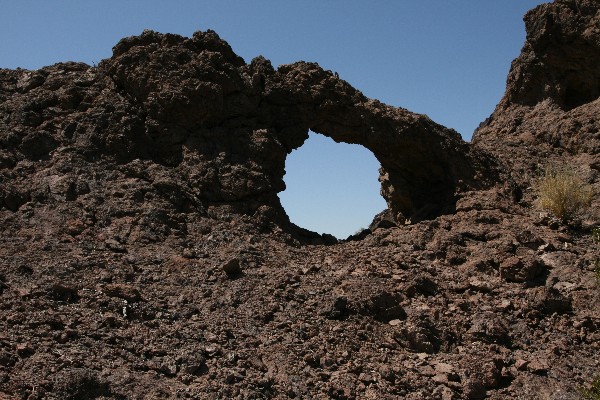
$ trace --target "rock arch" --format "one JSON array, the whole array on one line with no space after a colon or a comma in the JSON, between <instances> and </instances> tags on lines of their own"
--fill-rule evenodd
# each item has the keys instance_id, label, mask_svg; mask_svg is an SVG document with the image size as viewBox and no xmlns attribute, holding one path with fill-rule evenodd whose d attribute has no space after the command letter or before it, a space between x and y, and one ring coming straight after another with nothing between
<instances>
[{"instance_id":1,"label":"rock arch","mask_svg":"<svg viewBox=\"0 0 600 400\"><path fill-rule=\"evenodd\" d=\"M395 108L367 98L333 73L322 69L315 63L298 62L294 64L282 66L267 79L264 94L269 113L269 121L279 131L281 141L287 145L289 150L299 147L308 136L308 129L331 138L335 141L362 145L371 151L382 165L380 172L381 191L396 219L425 218L453 211L456 192L462 184L474 183L475 171L469 148L457 132L438 125L426 116L413 113L401 108ZM287 104L281 102L285 97Z\"/></svg>"},{"instance_id":2,"label":"rock arch","mask_svg":"<svg viewBox=\"0 0 600 400\"><path fill-rule=\"evenodd\" d=\"M112 57L99 65L111 80L115 91L123 94L143 118L143 133L134 140L147 142L144 146L132 145L132 149L144 149L143 156L175 169L198 199L208 204L225 205L244 212L270 208L273 215L285 215L276 195L285 188L283 179L286 156L307 139L309 129L340 142L362 145L371 151L382 165L380 176L383 195L396 220L426 218L453 211L457 192L490 183L485 157L474 152L458 133L435 123L427 117L369 99L334 73L322 69L315 63L300 62L273 68L268 60L258 56L248 65L212 31L198 32L191 38L145 31L142 35L124 39L115 46Z\"/></svg>"},{"instance_id":3,"label":"rock arch","mask_svg":"<svg viewBox=\"0 0 600 400\"><path fill-rule=\"evenodd\" d=\"M311 131L308 138L302 146L286 157L285 176L286 190L277 194L287 215L292 223L311 231L331 234L337 238L344 239L363 230L371 225L375 217L388 207L380 193L381 185L378 180L380 164L371 151L362 146L344 143L338 143L328 137Z\"/></svg>"}]
</instances>

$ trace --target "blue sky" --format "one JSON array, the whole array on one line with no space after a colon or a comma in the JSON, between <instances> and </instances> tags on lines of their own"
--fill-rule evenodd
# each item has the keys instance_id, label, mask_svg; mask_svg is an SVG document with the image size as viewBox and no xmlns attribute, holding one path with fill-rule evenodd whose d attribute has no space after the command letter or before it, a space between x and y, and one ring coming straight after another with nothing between
<instances>
[{"instance_id":1,"label":"blue sky","mask_svg":"<svg viewBox=\"0 0 600 400\"><path fill-rule=\"evenodd\" d=\"M526 11L543 2L535 0L391 0L369 1L347 0L309 0L201 1L111 0L93 1L71 0L49 1L18 0L0 2L0 68L20 68L34 69L61 61L74 60L92 64L110 56L112 47L121 37L140 34L144 28L190 36L196 30L214 29L248 62L257 55L263 55L277 65L303 60L318 62L323 68L332 70L369 97L427 115L437 122L457 130L468 140L479 123L489 116L502 96L510 63L519 53L525 38L522 17ZM285 180L289 189L281 194L282 202L292 220L303 227L344 237L369 223L373 215L386 206L378 192L377 172L378 164L369 152L357 146L338 144L312 134L310 140L288 157ZM341 193L336 187L347 182L347 189Z\"/></svg>"}]
</instances>

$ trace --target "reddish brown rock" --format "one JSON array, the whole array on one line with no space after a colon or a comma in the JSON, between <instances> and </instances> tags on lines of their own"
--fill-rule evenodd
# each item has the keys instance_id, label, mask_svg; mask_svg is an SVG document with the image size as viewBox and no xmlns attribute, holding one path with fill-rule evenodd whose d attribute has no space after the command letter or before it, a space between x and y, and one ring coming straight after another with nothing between
<instances>
[{"instance_id":1,"label":"reddish brown rock","mask_svg":"<svg viewBox=\"0 0 600 400\"><path fill-rule=\"evenodd\" d=\"M109 284L101 288L107 296L120 298L128 301L135 302L141 300L141 296L139 291L137 288L130 285L122 284Z\"/></svg>"},{"instance_id":2,"label":"reddish brown rock","mask_svg":"<svg viewBox=\"0 0 600 400\"><path fill-rule=\"evenodd\" d=\"M527 36L521 55L513 62L507 80L506 92L494 112L473 134L474 146L497 156L512 172L513 179L524 189L542 172L543 167L549 164L567 164L577 167L582 177L590 182L596 182L600 168L600 142L596 134L600 129L600 121L597 117L600 109L600 41L598 3L594 0L558 0L548 4L543 4L528 12L524 17Z\"/></svg>"},{"instance_id":3,"label":"reddish brown rock","mask_svg":"<svg viewBox=\"0 0 600 400\"><path fill-rule=\"evenodd\" d=\"M500 266L500 276L504 279L514 282L524 282L532 280L538 276L544 269L542 264L532 256L524 256L522 257L511 257L503 261Z\"/></svg>"},{"instance_id":4,"label":"reddish brown rock","mask_svg":"<svg viewBox=\"0 0 600 400\"><path fill-rule=\"evenodd\" d=\"M410 218L414 221L453 211L458 192L492 184L497 177L488 158L472 150L456 133L437 124L426 117L368 99L346 82L314 63L299 62L274 69L268 61L260 57L247 64L214 32L198 32L191 38L145 31L141 36L124 39L114 47L113 56L95 68L73 63L60 64L37 71L2 71L2 92L5 99L0 110L11 117L3 121L2 158L11 166L25 159L40 168L47 163L55 166L48 182L26 181L0 182L0 204L13 211L32 199L41 202L53 195L69 202L87 194L84 203L104 192L111 196L119 192L91 172L99 162L116 179L125 180L136 189L133 198L121 197L125 208L129 200L142 205L148 193L161 197L178 211L199 210L227 204L229 211L255 213L264 206L274 210L271 222L284 222L286 218L276 194L284 189L283 176L286 155L306 141L309 128L341 142L361 144L372 151L381 163L382 193L396 219Z\"/></svg>"},{"instance_id":5,"label":"reddish brown rock","mask_svg":"<svg viewBox=\"0 0 600 400\"><path fill-rule=\"evenodd\" d=\"M555 161L576 165L590 184L598 186L597 83L598 6L592 1L561 0L538 7L526 15L528 38L522 55L513 64L505 98L469 144L426 117L368 99L334 74L313 63L301 62L274 68L261 56L248 64L213 32L196 33L192 38L149 32L119 41L112 56L97 68L78 63L63 63L33 71L0 71L0 396L13 399L54 398L265 398L547 399L574 398L599 370L600 300L595 271L599 245L592 240L590 228L600 223L593 213L579 226L567 227L534 209L533 177L539 164ZM368 229L346 242L291 227L276 195L282 190L285 156L304 142L308 129L369 148L381 162L382 190L389 206Z\"/></svg>"}]
</instances>

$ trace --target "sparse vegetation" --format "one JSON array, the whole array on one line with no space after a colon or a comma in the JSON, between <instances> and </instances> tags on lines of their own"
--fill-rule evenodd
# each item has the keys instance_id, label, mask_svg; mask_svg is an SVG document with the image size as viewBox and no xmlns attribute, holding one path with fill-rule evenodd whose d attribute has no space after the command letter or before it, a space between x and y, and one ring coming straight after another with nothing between
<instances>
[{"instance_id":1,"label":"sparse vegetation","mask_svg":"<svg viewBox=\"0 0 600 400\"><path fill-rule=\"evenodd\" d=\"M595 243L599 243L600 245L600 227L595 227L597 228L592 229L592 238Z\"/></svg>"},{"instance_id":2,"label":"sparse vegetation","mask_svg":"<svg viewBox=\"0 0 600 400\"><path fill-rule=\"evenodd\" d=\"M596 258L594 262L595 268L594 266L594 270L596 277L596 279L599 286L600 284L600 258ZM596 244L600 244L600 227L599 227L592 229L592 239Z\"/></svg>"},{"instance_id":3,"label":"sparse vegetation","mask_svg":"<svg viewBox=\"0 0 600 400\"><path fill-rule=\"evenodd\" d=\"M545 209L564 222L570 222L578 216L591 205L593 190L591 186L587 184L579 177L575 168L567 166L551 166L546 169L544 176L540 178L537 184L538 204L541 208Z\"/></svg>"},{"instance_id":4,"label":"sparse vegetation","mask_svg":"<svg viewBox=\"0 0 600 400\"><path fill-rule=\"evenodd\" d=\"M586 400L600 400L600 376L597 376L592 382L590 387L581 389L580 392L581 396Z\"/></svg>"}]
</instances>

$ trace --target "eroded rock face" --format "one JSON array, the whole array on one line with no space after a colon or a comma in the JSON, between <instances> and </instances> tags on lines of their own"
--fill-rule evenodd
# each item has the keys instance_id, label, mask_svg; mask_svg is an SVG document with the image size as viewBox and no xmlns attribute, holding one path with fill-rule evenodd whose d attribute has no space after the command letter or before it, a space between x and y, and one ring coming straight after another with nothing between
<instances>
[{"instance_id":1,"label":"eroded rock face","mask_svg":"<svg viewBox=\"0 0 600 400\"><path fill-rule=\"evenodd\" d=\"M543 166L550 163L570 163L580 167L582 176L591 181L597 178L600 167L600 139L598 135L600 128L600 99L600 13L597 0L559 0L549 4L543 4L527 13L524 18L527 32L527 38L521 54L513 63L508 77L505 95L490 118L474 133L473 142L477 148L482 148L502 159L509 169L514 171L513 178L526 186Z\"/></svg>"},{"instance_id":2,"label":"eroded rock face","mask_svg":"<svg viewBox=\"0 0 600 400\"><path fill-rule=\"evenodd\" d=\"M597 185L597 99L568 110L555 94L553 75L537 75L527 60L547 60L543 52L560 51L562 30L578 28L572 43L587 32L595 32L593 2L557 1L528 13L529 40L547 35L554 46L533 53L527 49L515 63L512 74L530 74L543 90L540 99L510 82L508 93L488 123L477 132L475 146L463 144L453 133L423 117L369 100L333 74L307 62L274 68L260 57L248 65L212 32L198 33L191 39L149 32L119 42L113 57L95 68L75 63L60 64L37 71L0 71L0 399L171 398L283 399L287 398L526 399L573 399L594 381L599 370L600 295L597 271L600 246L586 228L599 225L600 217L577 229L556 224L530 205L527 186L536 163L557 160L588 168L590 182ZM372 226L350 240L330 245L314 245L285 227L285 216L277 200L286 154L303 143L309 128L343 141L363 144L381 160L383 190L392 209L381 213ZM432 215L454 208L454 212L403 226L398 216ZM502 168L500 185L494 185L496 160Z\"/></svg>"},{"instance_id":3,"label":"eroded rock face","mask_svg":"<svg viewBox=\"0 0 600 400\"><path fill-rule=\"evenodd\" d=\"M371 150L381 163L382 193L396 219L429 217L453 211L457 192L488 185L494 180L485 158L474 153L456 132L438 125L425 116L370 100L337 76L313 63L300 62L275 69L261 56L247 64L214 32L198 32L191 38L145 31L142 35L121 40L113 49L113 56L94 68L74 63L60 64L35 71L1 71L2 116L0 162L6 172L25 163L37 171L48 168L69 172L75 165L79 176L85 175L86 165L102 162L109 171L122 170L124 179L135 180L139 190L138 204L149 191L167 198L179 211L220 207L232 212L253 213L259 211L275 222L288 220L276 194L286 188L283 179L286 155L306 141L309 128L341 142L360 144ZM0 205L13 210L32 199L40 201L57 193L32 181L12 182L7 178L0 186ZM69 185L60 196L74 200L81 188L70 177ZM111 190L82 182L91 190Z\"/></svg>"},{"instance_id":4,"label":"eroded rock face","mask_svg":"<svg viewBox=\"0 0 600 400\"><path fill-rule=\"evenodd\" d=\"M545 4L527 13L524 18L527 34L526 42L522 53L514 63L508 78L507 92L500 106L517 104L533 106L545 100L551 100L563 110L569 110L595 100L600 96L600 18L597 1L589 0L563 0L549 4Z\"/></svg>"},{"instance_id":5,"label":"eroded rock face","mask_svg":"<svg viewBox=\"0 0 600 400\"><path fill-rule=\"evenodd\" d=\"M297 147L306 139L308 129L329 136L336 141L362 145L371 150L381 163L380 180L382 184L382 195L397 218L430 216L452 211L454 204L454 196L457 191L489 184L490 180L478 180L477 172L487 171L456 132L438 125L425 116L385 105L377 101L365 98L362 94L328 71L324 71L316 64L303 62L280 67L271 78L266 80L265 97L268 107L263 110L265 116L279 133L278 138L289 150Z\"/></svg>"}]
</instances>

